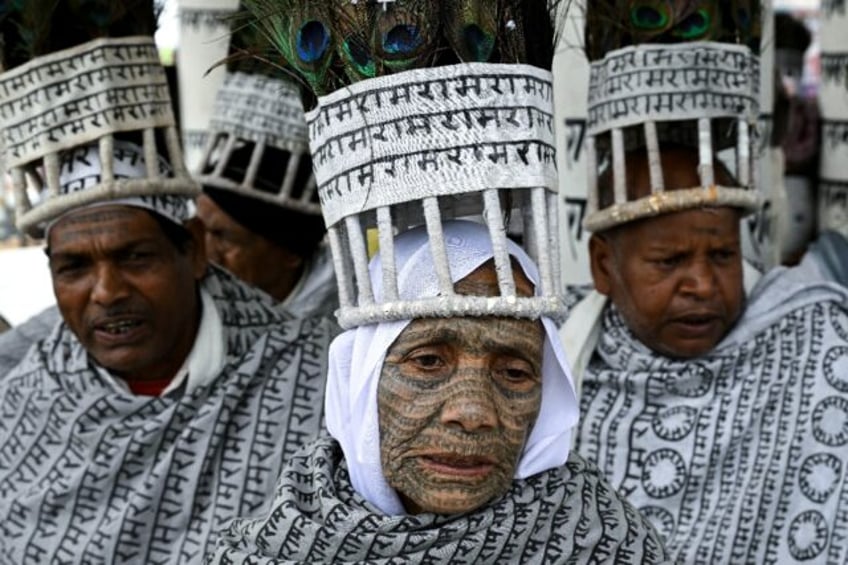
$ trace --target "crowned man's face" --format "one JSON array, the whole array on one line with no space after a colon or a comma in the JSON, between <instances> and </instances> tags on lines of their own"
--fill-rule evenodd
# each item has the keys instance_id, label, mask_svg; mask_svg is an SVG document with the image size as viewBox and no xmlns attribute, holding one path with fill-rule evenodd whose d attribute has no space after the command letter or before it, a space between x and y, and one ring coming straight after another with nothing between
<instances>
[{"instance_id":1,"label":"crowned man's face","mask_svg":"<svg viewBox=\"0 0 848 565\"><path fill-rule=\"evenodd\" d=\"M670 357L691 358L708 353L728 334L740 316L744 305L744 295L740 241L740 212L733 207L693 209L674 213L669 213L623 225L609 233L593 236L590 245L593 277L597 291L609 296L636 337L654 351ZM697 174L697 157L687 153L664 154L663 167L667 189L700 186ZM648 166L628 163L628 182L637 182L639 193L650 193Z\"/></svg>"},{"instance_id":2,"label":"crowned man's face","mask_svg":"<svg viewBox=\"0 0 848 565\"><path fill-rule=\"evenodd\" d=\"M401 334L388 351L378 386L378 400L382 469L388 484L396 490L410 513L427 512L450 514L471 511L505 494L509 488L526 441L540 409L544 331L539 321L504 318L470 318L416 319ZM494 267L488 263L455 285L460 294L492 296L499 294ZM516 278L519 294L532 296L532 284L520 273Z\"/></svg>"},{"instance_id":3,"label":"crowned man's face","mask_svg":"<svg viewBox=\"0 0 848 565\"><path fill-rule=\"evenodd\" d=\"M303 264L303 259L288 250L243 226L230 216L207 195L203 194L197 198L197 212L205 227L206 233L205 244L210 261L219 264L247 283L261 289L279 301L286 299L295 285ZM279 229L287 229L284 225Z\"/></svg>"},{"instance_id":4,"label":"crowned man's face","mask_svg":"<svg viewBox=\"0 0 848 565\"><path fill-rule=\"evenodd\" d=\"M64 320L90 355L103 367L128 380L152 380L172 378L182 365L194 343L200 315L197 281L203 276L206 266L202 240L202 228L196 220L188 224L192 239L180 250L167 236L151 212L136 207L113 205L80 210L61 219L50 231L48 245L54 292Z\"/></svg>"}]
</instances>

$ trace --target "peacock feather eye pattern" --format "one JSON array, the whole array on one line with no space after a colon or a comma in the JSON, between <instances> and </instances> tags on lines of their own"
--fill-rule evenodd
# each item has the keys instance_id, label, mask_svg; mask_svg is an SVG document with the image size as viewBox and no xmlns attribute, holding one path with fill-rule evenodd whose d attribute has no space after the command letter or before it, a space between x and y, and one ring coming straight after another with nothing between
<instances>
[{"instance_id":1,"label":"peacock feather eye pattern","mask_svg":"<svg viewBox=\"0 0 848 565\"><path fill-rule=\"evenodd\" d=\"M320 21L311 20L304 23L299 27L296 33L296 50L299 61L305 64L313 64L319 61L325 57L329 48L330 42L330 33L327 27Z\"/></svg>"},{"instance_id":2,"label":"peacock feather eye pattern","mask_svg":"<svg viewBox=\"0 0 848 565\"><path fill-rule=\"evenodd\" d=\"M638 30L653 32L663 31L669 27L672 17L671 8L667 2L661 1L642 1L633 2L630 9L630 21L634 28Z\"/></svg>"},{"instance_id":3,"label":"peacock feather eye pattern","mask_svg":"<svg viewBox=\"0 0 848 565\"><path fill-rule=\"evenodd\" d=\"M700 8L675 27L672 33L673 36L682 40L690 41L703 39L707 37L712 30L712 17L708 10Z\"/></svg>"},{"instance_id":4,"label":"peacock feather eye pattern","mask_svg":"<svg viewBox=\"0 0 848 565\"><path fill-rule=\"evenodd\" d=\"M478 0L457 0L445 4L443 22L444 34L460 61L467 62L488 62L492 56L495 46L497 34L497 14L488 3Z\"/></svg>"}]
</instances>

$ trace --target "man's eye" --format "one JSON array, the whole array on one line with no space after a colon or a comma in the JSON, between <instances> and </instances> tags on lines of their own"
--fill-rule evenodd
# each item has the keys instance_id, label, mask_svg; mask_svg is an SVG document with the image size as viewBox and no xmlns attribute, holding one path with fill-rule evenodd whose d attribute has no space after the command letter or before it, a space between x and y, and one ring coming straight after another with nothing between
<instances>
[{"instance_id":1,"label":"man's eye","mask_svg":"<svg viewBox=\"0 0 848 565\"><path fill-rule=\"evenodd\" d=\"M733 259L735 256L735 252L731 250L714 250L712 254L713 259L720 262L726 262Z\"/></svg>"},{"instance_id":2,"label":"man's eye","mask_svg":"<svg viewBox=\"0 0 848 565\"><path fill-rule=\"evenodd\" d=\"M55 272L60 275L71 275L79 272L82 270L83 266L82 262L67 262L58 265L54 268Z\"/></svg>"},{"instance_id":3,"label":"man's eye","mask_svg":"<svg viewBox=\"0 0 848 565\"><path fill-rule=\"evenodd\" d=\"M676 267L682 263L683 257L680 255L672 255L674 256L663 257L653 260L652 262L663 268L672 268Z\"/></svg>"},{"instance_id":4,"label":"man's eye","mask_svg":"<svg viewBox=\"0 0 848 565\"><path fill-rule=\"evenodd\" d=\"M124 261L130 263L141 263L149 261L153 257L153 253L146 251L133 251L124 255Z\"/></svg>"}]
</instances>

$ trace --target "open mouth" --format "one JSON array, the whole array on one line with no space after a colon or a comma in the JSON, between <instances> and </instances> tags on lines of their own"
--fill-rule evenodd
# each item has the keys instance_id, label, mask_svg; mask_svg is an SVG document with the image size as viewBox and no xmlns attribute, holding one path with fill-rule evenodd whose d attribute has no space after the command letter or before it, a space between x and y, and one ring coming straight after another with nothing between
<instances>
[{"instance_id":1,"label":"open mouth","mask_svg":"<svg viewBox=\"0 0 848 565\"><path fill-rule=\"evenodd\" d=\"M94 332L98 341L107 346L120 346L129 345L137 341L141 337L144 330L144 320L136 318L122 318L99 322L94 325Z\"/></svg>"},{"instance_id":2,"label":"open mouth","mask_svg":"<svg viewBox=\"0 0 848 565\"><path fill-rule=\"evenodd\" d=\"M111 322L97 326L97 330L115 336L127 334L141 325L141 322L137 320L122 320L120 321Z\"/></svg>"},{"instance_id":3,"label":"open mouth","mask_svg":"<svg viewBox=\"0 0 848 565\"><path fill-rule=\"evenodd\" d=\"M673 321L680 331L691 336L696 337L712 331L719 320L718 316L711 314L694 314L677 318Z\"/></svg>"}]
</instances>

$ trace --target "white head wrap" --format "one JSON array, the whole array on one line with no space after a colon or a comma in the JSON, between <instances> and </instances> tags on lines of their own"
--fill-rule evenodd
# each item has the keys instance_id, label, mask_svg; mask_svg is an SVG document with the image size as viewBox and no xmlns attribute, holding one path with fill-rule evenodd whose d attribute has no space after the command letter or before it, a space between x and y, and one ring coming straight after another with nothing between
<instances>
[{"instance_id":1,"label":"white head wrap","mask_svg":"<svg viewBox=\"0 0 848 565\"><path fill-rule=\"evenodd\" d=\"M184 221L194 216L195 210L194 200L185 195L162 193L109 198L70 208L47 223L44 229L45 239L49 239L49 231L55 224L68 215L84 209L113 205L123 205L142 208L156 213L178 225L183 225ZM61 194L70 194L88 190L101 184L103 167L98 144L89 144L66 152L63 158L60 174ZM114 179L139 179L146 178L147 172L143 148L130 142L115 139L112 163L113 175ZM161 156L158 156L158 173L165 178L171 174L171 168Z\"/></svg>"},{"instance_id":2,"label":"white head wrap","mask_svg":"<svg viewBox=\"0 0 848 565\"><path fill-rule=\"evenodd\" d=\"M361 326L344 332L333 341L330 350L325 408L328 430L342 447L354 488L367 500L386 514L393 515L406 514L397 494L384 479L381 465L377 399L377 390L385 355L391 345L411 320ZM573 428L576 424L579 410L572 381L555 325L550 319L542 318L546 336L543 356L541 408L516 470L515 478L521 479L561 465L567 460ZM407 299L437 296L439 287L426 230L418 227L397 237L395 245L400 298ZM487 227L473 222L456 220L444 223L444 233L452 280L458 282L494 256ZM525 275L538 289L539 275L533 262L517 244L509 242L509 254L518 260ZM379 300L382 294L380 257L376 256L370 266L375 297Z\"/></svg>"}]
</instances>

